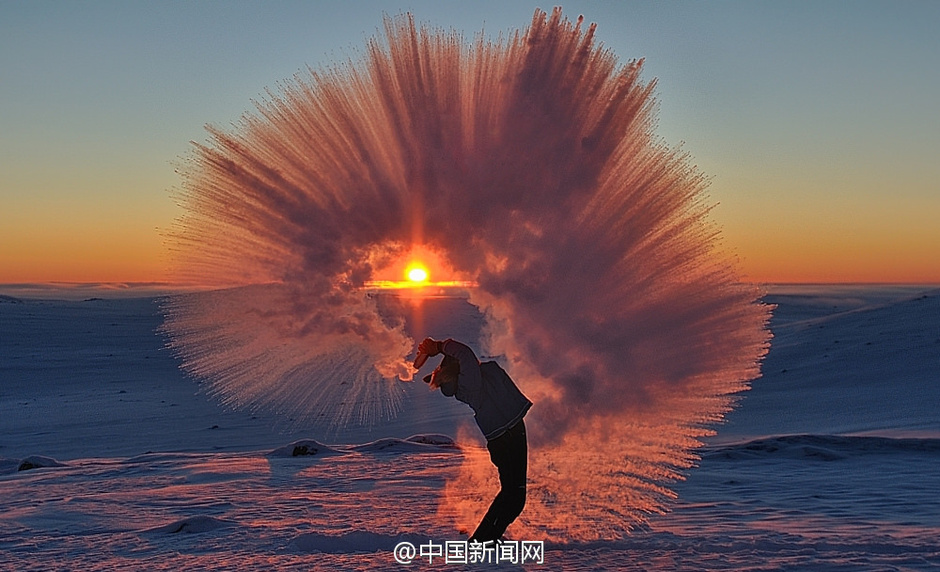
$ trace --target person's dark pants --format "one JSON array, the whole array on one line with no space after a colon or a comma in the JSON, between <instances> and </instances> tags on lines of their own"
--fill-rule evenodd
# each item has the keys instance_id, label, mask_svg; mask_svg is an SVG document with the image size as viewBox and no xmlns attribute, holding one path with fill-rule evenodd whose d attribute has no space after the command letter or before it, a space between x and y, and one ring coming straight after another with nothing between
<instances>
[{"instance_id":1,"label":"person's dark pants","mask_svg":"<svg viewBox=\"0 0 940 572\"><path fill-rule=\"evenodd\" d=\"M525 425L521 419L519 422L503 434L487 443L491 460L498 469L501 488L478 527L470 539L482 542L499 539L509 525L522 511L525 505L527 464L527 443Z\"/></svg>"}]
</instances>

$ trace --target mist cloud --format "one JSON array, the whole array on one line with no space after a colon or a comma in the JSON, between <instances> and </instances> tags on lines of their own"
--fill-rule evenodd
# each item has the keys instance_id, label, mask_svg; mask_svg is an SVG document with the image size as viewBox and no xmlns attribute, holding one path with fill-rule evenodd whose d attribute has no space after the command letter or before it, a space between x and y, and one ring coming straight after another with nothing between
<instances>
[{"instance_id":1,"label":"mist cloud","mask_svg":"<svg viewBox=\"0 0 940 572\"><path fill-rule=\"evenodd\" d=\"M402 323L383 315L362 287L378 268L418 243L441 252L457 275L477 282L470 299L487 316L486 354L505 356L506 367L535 404L528 418L531 442L530 501L518 526L537 529L541 537L590 538L620 534L662 507L671 495L666 484L691 465L698 441L756 375L770 337L765 327L769 312L755 288L743 285L708 216L707 180L681 151L667 146L655 136L655 82L641 80L642 61L619 65L614 55L594 43L594 28L568 21L557 10L550 15L537 11L529 29L504 40L467 42L457 34L416 27L410 16L386 20L386 35L369 43L364 59L331 69L301 73L273 92L229 131L214 128L180 168L183 183L178 196L187 213L169 234L180 280L224 290L175 298L168 303L166 328L186 367L231 405L269 407L300 417L362 422L395 413L400 395L394 378L411 375L406 359L415 348ZM469 462L463 478L477 483L480 466ZM453 486L445 502L466 506Z\"/></svg>"}]
</instances>

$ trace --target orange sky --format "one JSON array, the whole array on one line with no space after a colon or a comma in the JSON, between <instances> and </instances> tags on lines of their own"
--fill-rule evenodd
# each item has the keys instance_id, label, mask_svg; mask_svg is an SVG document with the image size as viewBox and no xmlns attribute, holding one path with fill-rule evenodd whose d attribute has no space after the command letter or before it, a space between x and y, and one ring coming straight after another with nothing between
<instances>
[{"instance_id":1,"label":"orange sky","mask_svg":"<svg viewBox=\"0 0 940 572\"><path fill-rule=\"evenodd\" d=\"M725 164L708 155L699 165L713 176L709 191L711 201L718 203L711 215L723 230L723 246L738 257L744 280L763 283L788 282L817 282L940 283L940 193L890 194L853 186L853 177L835 184L826 172L803 174L800 179L788 179L774 172ZM75 282L165 282L166 254L159 229L167 229L181 213L166 191L179 182L168 161L158 160L149 172L143 171L138 181L129 173L115 179L113 172L76 169L70 178L56 172L39 172L30 183L50 189L42 199L5 197L6 209L0 211L0 283ZM143 191L136 195L122 192L131 183ZM906 183L916 189L920 183L911 178ZM869 188L879 183L869 179Z\"/></svg>"},{"instance_id":2,"label":"orange sky","mask_svg":"<svg viewBox=\"0 0 940 572\"><path fill-rule=\"evenodd\" d=\"M714 219L723 229L725 247L739 257L744 278L757 282L879 282L940 284L940 112L940 77L935 72L940 46L940 7L935 3L909 4L897 11L891 3L786 5L742 2L721 4L597 3L572 0L565 12L598 22L597 38L622 59L645 57L644 77L658 79L659 133L670 145L680 145L710 179ZM302 4L275 11L263 5L162 5L5 3L0 6L0 258L0 283L164 281L165 254L159 230L168 228L180 213L167 192L179 183L172 164L189 151L189 141L205 141L205 123L228 127L268 89L309 65L315 69L353 55L380 26L386 3L365 1L352 8L344 2ZM469 38L484 28L493 34L527 25L533 12L530 2L506 2L483 4L420 2L414 7L417 19L460 30ZM249 24L257 35L242 34Z\"/></svg>"},{"instance_id":3,"label":"orange sky","mask_svg":"<svg viewBox=\"0 0 940 572\"><path fill-rule=\"evenodd\" d=\"M765 219L762 227L731 221L724 222L724 245L737 254L745 280L764 283L785 282L866 282L940 283L940 264L935 239L925 225L865 226L863 221L816 220L826 217L795 213L791 220ZM162 240L152 220L138 223L128 215L127 224L97 218L70 220L58 216L55 224L7 225L0 229L0 283L69 282L156 282L165 281L165 253Z\"/></svg>"}]
</instances>

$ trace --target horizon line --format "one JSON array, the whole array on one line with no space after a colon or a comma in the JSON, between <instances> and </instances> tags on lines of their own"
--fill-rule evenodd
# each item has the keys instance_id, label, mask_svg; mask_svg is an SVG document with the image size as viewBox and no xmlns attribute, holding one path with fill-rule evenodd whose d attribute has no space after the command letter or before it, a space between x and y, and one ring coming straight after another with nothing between
<instances>
[{"instance_id":1,"label":"horizon line","mask_svg":"<svg viewBox=\"0 0 940 572\"><path fill-rule=\"evenodd\" d=\"M52 295L68 295L72 298L82 295L112 295L112 297L132 297L163 296L224 288L160 281L46 281L44 282L0 282L0 295L8 297L39 299ZM814 286L849 287L909 287L940 288L940 282L892 281L864 282L860 281L834 281L830 282L810 281L803 282L795 281L765 282L742 281L742 283L762 287L810 287ZM373 288L377 285L374 281L365 286L366 290L381 290L385 288ZM389 290L405 290L403 286ZM460 286L467 287L470 283L461 283ZM459 286L455 282L447 286ZM432 286L442 286L436 283Z\"/></svg>"}]
</instances>

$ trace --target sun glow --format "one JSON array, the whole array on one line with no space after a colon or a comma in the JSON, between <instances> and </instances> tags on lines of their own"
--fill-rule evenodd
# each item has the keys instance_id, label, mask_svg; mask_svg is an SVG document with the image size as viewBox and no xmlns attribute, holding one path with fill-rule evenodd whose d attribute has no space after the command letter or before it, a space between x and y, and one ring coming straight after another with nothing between
<instances>
[{"instance_id":1,"label":"sun glow","mask_svg":"<svg viewBox=\"0 0 940 572\"><path fill-rule=\"evenodd\" d=\"M430 281L430 272L422 265L416 263L408 266L405 272L405 280L396 281L394 280L377 280L365 281L364 286L368 289L377 289L381 290L388 289L396 290L407 289L416 289L420 290L428 287L445 288L469 288L474 287L478 284L472 281L450 280Z\"/></svg>"},{"instance_id":2,"label":"sun glow","mask_svg":"<svg viewBox=\"0 0 940 572\"><path fill-rule=\"evenodd\" d=\"M409 290L429 295L428 288L468 288L476 286L475 282L463 280L456 280L456 276L443 256L437 251L421 245L411 247L410 252L377 271L372 280L366 281L364 287L371 290Z\"/></svg>"},{"instance_id":3,"label":"sun glow","mask_svg":"<svg viewBox=\"0 0 940 572\"><path fill-rule=\"evenodd\" d=\"M429 276L427 269L419 263L412 263L408 268L406 272L407 278L416 285L429 281Z\"/></svg>"}]
</instances>

